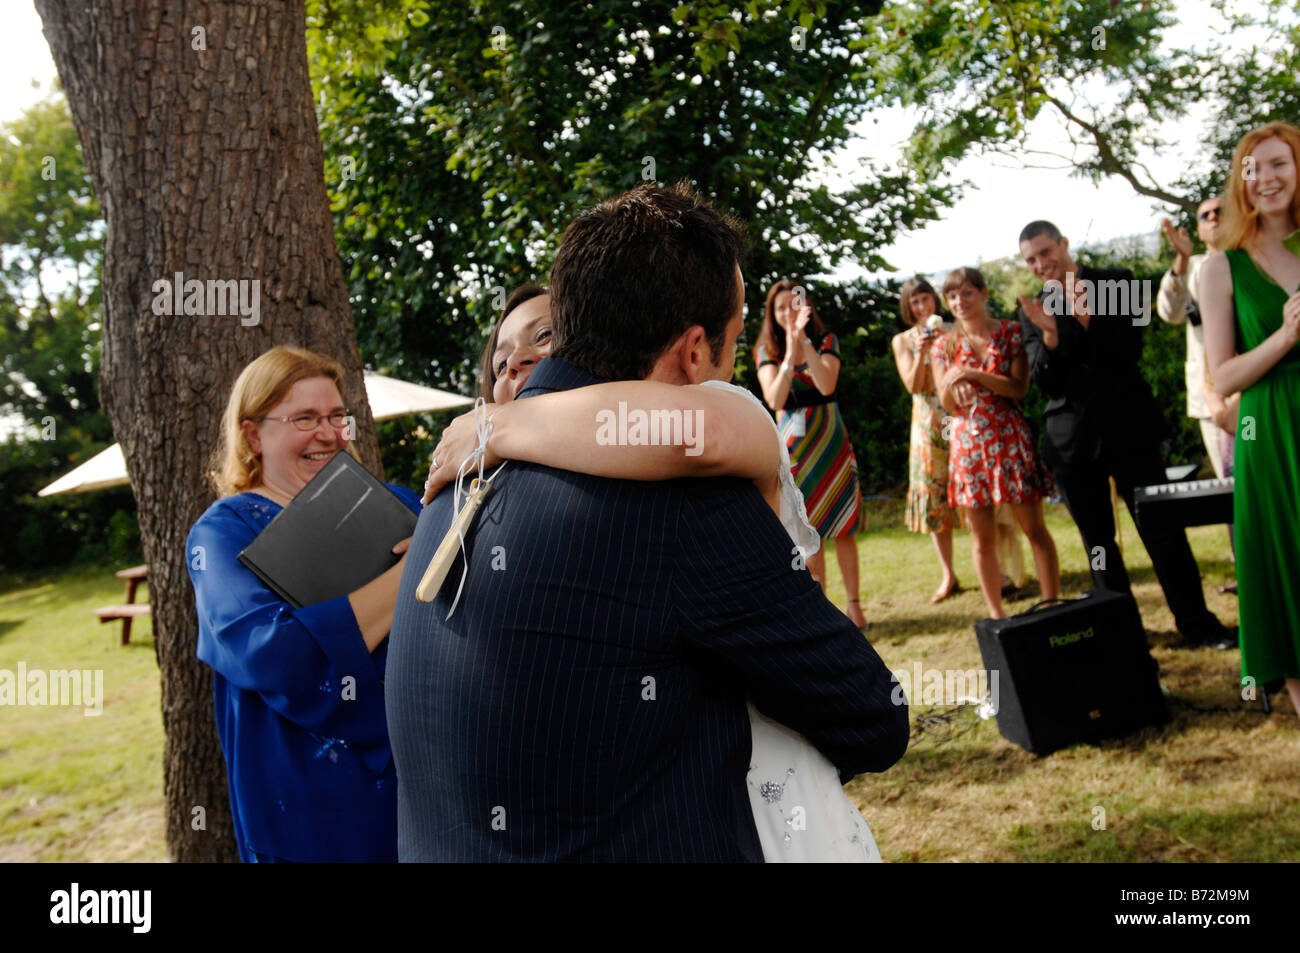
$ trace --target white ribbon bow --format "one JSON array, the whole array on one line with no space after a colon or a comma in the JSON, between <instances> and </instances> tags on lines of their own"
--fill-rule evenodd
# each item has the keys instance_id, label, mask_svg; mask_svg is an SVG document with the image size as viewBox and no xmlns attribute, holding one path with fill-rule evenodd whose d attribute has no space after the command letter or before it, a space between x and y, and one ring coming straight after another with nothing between
<instances>
[{"instance_id":1,"label":"white ribbon bow","mask_svg":"<svg viewBox=\"0 0 1300 953\"><path fill-rule=\"evenodd\" d=\"M463 479L468 469L472 469L476 462L478 471L476 481L490 487L492 481L510 461L505 461L495 470L490 478L484 479L484 466L486 454L486 444L492 433L492 418L486 416L486 403L483 397L478 397L474 405L476 445L473 451L463 460L458 468L453 499L453 523L457 528L463 562L462 575L456 594L445 620L449 620L457 607L468 574L468 558L465 548L465 540L459 517L460 501L463 491Z\"/></svg>"}]
</instances>

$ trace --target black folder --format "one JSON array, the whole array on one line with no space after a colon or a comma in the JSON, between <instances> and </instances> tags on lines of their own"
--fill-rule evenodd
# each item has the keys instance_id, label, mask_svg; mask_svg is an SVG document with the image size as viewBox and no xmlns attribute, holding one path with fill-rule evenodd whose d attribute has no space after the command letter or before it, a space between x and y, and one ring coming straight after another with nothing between
<instances>
[{"instance_id":1,"label":"black folder","mask_svg":"<svg viewBox=\"0 0 1300 953\"><path fill-rule=\"evenodd\" d=\"M418 518L408 506L346 451L339 451L237 558L284 600L299 608L327 601L354 591L392 567L401 557L390 551L397 542L412 535Z\"/></svg>"}]
</instances>

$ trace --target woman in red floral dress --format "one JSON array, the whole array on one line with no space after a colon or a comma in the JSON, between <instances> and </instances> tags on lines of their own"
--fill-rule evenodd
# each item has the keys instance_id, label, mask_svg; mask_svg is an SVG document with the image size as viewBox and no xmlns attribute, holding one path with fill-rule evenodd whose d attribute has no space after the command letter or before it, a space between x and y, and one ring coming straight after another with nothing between
<instances>
[{"instance_id":1,"label":"woman in red floral dress","mask_svg":"<svg viewBox=\"0 0 1300 953\"><path fill-rule=\"evenodd\" d=\"M1059 565L1054 542L1044 523L1041 500L1051 489L1051 478L1036 452L1031 431L1017 404L1028 390L1028 367L1018 322L998 322L986 313L987 286L978 269L961 267L948 275L943 286L943 295L958 325L932 346L931 357L937 392L944 409L955 416L950 424L949 504L964 509L972 534L975 566L991 618L1003 618L995 513L997 504L1008 503L1030 543L1044 599L1056 598L1059 592Z\"/></svg>"}]
</instances>

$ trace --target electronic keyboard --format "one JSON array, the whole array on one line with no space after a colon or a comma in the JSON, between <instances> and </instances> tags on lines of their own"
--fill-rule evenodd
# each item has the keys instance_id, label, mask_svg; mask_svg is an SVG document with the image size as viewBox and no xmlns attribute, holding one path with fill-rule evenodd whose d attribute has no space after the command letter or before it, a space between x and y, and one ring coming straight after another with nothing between
<instances>
[{"instance_id":1,"label":"electronic keyboard","mask_svg":"<svg viewBox=\"0 0 1300 953\"><path fill-rule=\"evenodd\" d=\"M1173 523L1182 527L1228 523L1233 521L1233 478L1224 478L1167 483L1135 488L1134 498L1137 520L1148 522L1155 520Z\"/></svg>"}]
</instances>

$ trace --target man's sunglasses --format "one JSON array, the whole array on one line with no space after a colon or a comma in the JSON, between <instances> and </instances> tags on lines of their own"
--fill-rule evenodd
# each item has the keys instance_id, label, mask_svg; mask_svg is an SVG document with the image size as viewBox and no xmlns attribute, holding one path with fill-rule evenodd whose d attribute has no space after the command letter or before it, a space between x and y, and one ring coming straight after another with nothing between
<instances>
[{"instance_id":1,"label":"man's sunglasses","mask_svg":"<svg viewBox=\"0 0 1300 953\"><path fill-rule=\"evenodd\" d=\"M1197 219L1200 221L1208 221L1212 215L1216 220L1220 215L1220 208L1211 208L1197 214Z\"/></svg>"}]
</instances>

